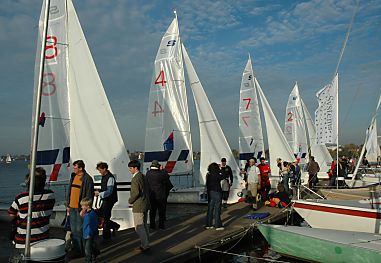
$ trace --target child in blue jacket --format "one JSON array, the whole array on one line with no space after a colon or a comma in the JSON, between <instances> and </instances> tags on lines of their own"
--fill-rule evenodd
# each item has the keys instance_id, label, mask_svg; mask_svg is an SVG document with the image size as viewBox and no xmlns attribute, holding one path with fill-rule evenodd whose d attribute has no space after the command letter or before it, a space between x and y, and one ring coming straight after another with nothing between
<instances>
[{"instance_id":1,"label":"child in blue jacket","mask_svg":"<svg viewBox=\"0 0 381 263\"><path fill-rule=\"evenodd\" d=\"M95 261L95 259L99 254L99 250L97 246L98 232L98 217L96 213L92 208L92 200L86 197L81 200L80 204L82 209L81 214L84 215L83 224L83 235L85 251L85 262L91 263Z\"/></svg>"}]
</instances>

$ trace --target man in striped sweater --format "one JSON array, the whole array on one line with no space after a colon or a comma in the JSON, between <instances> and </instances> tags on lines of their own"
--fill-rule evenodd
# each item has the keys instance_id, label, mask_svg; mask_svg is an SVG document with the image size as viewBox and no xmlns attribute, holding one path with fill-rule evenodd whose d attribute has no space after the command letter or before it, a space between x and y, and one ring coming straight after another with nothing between
<instances>
[{"instance_id":1,"label":"man in striped sweater","mask_svg":"<svg viewBox=\"0 0 381 263\"><path fill-rule=\"evenodd\" d=\"M31 244L38 241L46 239L49 237L49 221L55 202L54 192L49 189L44 189L46 178L46 171L42 168L38 167L35 171L35 181L33 202L32 206L31 235ZM26 233L27 225L28 204L29 198L29 192L22 192L17 195L11 206L8 210L9 215L14 219L17 227L17 230L13 239L15 247L13 254L10 259L10 262L18 262L25 248ZM26 183L29 190L29 176Z\"/></svg>"}]
</instances>

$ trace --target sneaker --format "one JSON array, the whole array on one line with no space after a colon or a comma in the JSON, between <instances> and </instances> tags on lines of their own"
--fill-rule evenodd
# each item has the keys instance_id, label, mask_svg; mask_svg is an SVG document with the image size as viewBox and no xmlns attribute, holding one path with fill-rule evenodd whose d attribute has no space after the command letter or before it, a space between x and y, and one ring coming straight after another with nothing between
<instances>
[{"instance_id":1,"label":"sneaker","mask_svg":"<svg viewBox=\"0 0 381 263\"><path fill-rule=\"evenodd\" d=\"M205 229L209 230L215 228L212 226L209 226L205 227Z\"/></svg>"},{"instance_id":2,"label":"sneaker","mask_svg":"<svg viewBox=\"0 0 381 263\"><path fill-rule=\"evenodd\" d=\"M216 228L217 231L221 231L224 230L224 227L220 227Z\"/></svg>"}]
</instances>

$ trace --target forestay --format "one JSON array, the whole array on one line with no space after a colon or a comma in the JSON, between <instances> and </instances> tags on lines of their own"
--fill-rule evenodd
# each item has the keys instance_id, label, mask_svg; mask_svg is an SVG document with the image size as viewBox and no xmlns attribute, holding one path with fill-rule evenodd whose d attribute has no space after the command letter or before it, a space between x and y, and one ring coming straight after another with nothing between
<instances>
[{"instance_id":1,"label":"forestay","mask_svg":"<svg viewBox=\"0 0 381 263\"><path fill-rule=\"evenodd\" d=\"M255 86L256 84L254 80L255 78L252 67L252 63L250 55L243 73L240 90L239 122L239 149L241 168L242 170L244 168L247 160L252 157L256 157L258 159L261 157L265 157L263 135L257 95Z\"/></svg>"},{"instance_id":2,"label":"forestay","mask_svg":"<svg viewBox=\"0 0 381 263\"><path fill-rule=\"evenodd\" d=\"M184 60L196 107L199 124L200 132L201 155L200 168L200 184L204 185L206 180L206 176L208 165L213 162L219 162L222 157L227 158L227 163L232 169L234 178L232 188L239 188L241 185L241 181L239 177L239 168L235 160L230 147L225 137L217 119L195 70L184 46L183 49Z\"/></svg>"},{"instance_id":3,"label":"forestay","mask_svg":"<svg viewBox=\"0 0 381 263\"><path fill-rule=\"evenodd\" d=\"M286 109L285 124L284 133L287 140L296 158L300 159L302 163L306 163L308 149L305 124L302 107L301 100L297 83L295 85L291 93L290 93Z\"/></svg>"},{"instance_id":4,"label":"forestay","mask_svg":"<svg viewBox=\"0 0 381 263\"><path fill-rule=\"evenodd\" d=\"M279 169L277 166L277 158L281 158L282 160L290 162L296 159L295 158L289 145L269 104L257 80L255 79L256 86L263 109L265 122L266 126L269 150L270 164L271 173L274 175L278 174Z\"/></svg>"},{"instance_id":5,"label":"forestay","mask_svg":"<svg viewBox=\"0 0 381 263\"><path fill-rule=\"evenodd\" d=\"M41 94L41 105L39 123L40 127L38 136L37 155L36 165L45 169L50 181L57 181L68 180L70 172L69 170L70 154L70 142L69 138L70 130L69 103L69 93L67 68L68 62L67 16L66 7L66 1L51 0L50 7L45 55L45 61ZM43 35L43 25L45 18L45 12L43 7L40 17L35 67L34 94L35 100L38 86L40 60L42 35ZM36 105L36 101L33 102L33 116L35 115ZM34 127L31 128L33 133Z\"/></svg>"},{"instance_id":6,"label":"forestay","mask_svg":"<svg viewBox=\"0 0 381 263\"><path fill-rule=\"evenodd\" d=\"M144 171L148 170L152 160L158 160L170 174L188 174L192 173L193 165L193 158L187 99L184 74L183 62L177 17L175 17L163 37L155 59L153 75L149 95L146 129L145 142Z\"/></svg>"}]
</instances>

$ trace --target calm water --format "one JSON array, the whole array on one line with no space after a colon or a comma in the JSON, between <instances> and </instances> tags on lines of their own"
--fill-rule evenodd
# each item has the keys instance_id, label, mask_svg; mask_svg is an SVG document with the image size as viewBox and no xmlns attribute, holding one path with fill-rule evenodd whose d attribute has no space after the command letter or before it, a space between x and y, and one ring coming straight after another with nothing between
<instances>
[{"instance_id":1,"label":"calm water","mask_svg":"<svg viewBox=\"0 0 381 263\"><path fill-rule=\"evenodd\" d=\"M266 241L260 233L257 231L250 235L249 235L236 244L231 244L221 249L230 251L230 253L250 256L250 258L233 255L228 255L219 253L211 252L207 254L200 259L194 259L189 262L229 262L233 263L248 262L301 262L295 260L282 257L276 253L271 251ZM28 162L24 161L15 161L9 164L1 162L0 165L0 204L5 205L10 205L16 194L26 189L19 184L24 183L25 176L28 172ZM173 184L177 187L189 187L192 183L192 177L182 176L180 177L172 177L171 179ZM65 187L62 186L50 187L55 193L58 200L63 200L65 195ZM195 161L195 171L198 171L199 161ZM232 248L230 247L236 245Z\"/></svg>"}]
</instances>

